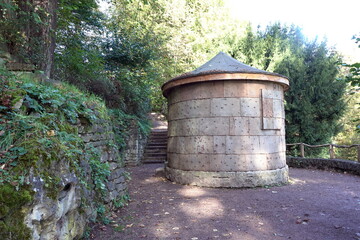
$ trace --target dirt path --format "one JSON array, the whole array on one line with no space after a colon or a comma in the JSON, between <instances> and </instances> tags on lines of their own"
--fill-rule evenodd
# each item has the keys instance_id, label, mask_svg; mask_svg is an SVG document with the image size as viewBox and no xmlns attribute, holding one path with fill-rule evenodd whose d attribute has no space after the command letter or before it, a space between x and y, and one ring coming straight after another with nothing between
<instances>
[{"instance_id":1,"label":"dirt path","mask_svg":"<svg viewBox=\"0 0 360 240\"><path fill-rule=\"evenodd\" d=\"M345 240L360 239L360 177L346 174L314 170L290 169L291 184L279 187L248 189L221 189L203 188L174 184L161 177L154 176L155 169L162 166L154 164L127 169L132 173L132 180L129 187L132 200L128 207L118 210L113 216L114 223L104 226L99 225L94 227L92 234L92 239L103 240L127 239L131 240L142 239L183 239L194 240L217 239L252 240L286 239L305 240Z\"/></svg>"}]
</instances>

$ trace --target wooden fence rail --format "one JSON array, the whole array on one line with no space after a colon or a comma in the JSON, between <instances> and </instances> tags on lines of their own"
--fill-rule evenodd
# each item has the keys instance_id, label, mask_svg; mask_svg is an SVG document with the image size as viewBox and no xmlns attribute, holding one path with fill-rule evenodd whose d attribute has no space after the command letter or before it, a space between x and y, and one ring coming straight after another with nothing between
<instances>
[{"instance_id":1,"label":"wooden fence rail","mask_svg":"<svg viewBox=\"0 0 360 240\"><path fill-rule=\"evenodd\" d=\"M329 144L315 145L311 145L303 143L294 143L292 144L286 144L286 146L295 146L299 145L300 147L300 155L301 157L305 157L305 146L308 147L313 148L324 147L328 147L329 149L330 159L335 159L335 153L334 149L337 148L350 148L354 147L357 148L357 159L360 163L360 144L346 145Z\"/></svg>"}]
</instances>

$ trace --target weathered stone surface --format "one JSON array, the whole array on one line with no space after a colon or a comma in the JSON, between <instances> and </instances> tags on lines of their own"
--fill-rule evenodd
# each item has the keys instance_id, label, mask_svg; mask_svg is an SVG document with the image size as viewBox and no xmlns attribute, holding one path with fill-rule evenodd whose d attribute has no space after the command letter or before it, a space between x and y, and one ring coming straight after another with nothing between
<instances>
[{"instance_id":1,"label":"weathered stone surface","mask_svg":"<svg viewBox=\"0 0 360 240\"><path fill-rule=\"evenodd\" d=\"M25 223L32 231L32 239L36 240L49 239L77 239L81 238L89 219L96 218L96 213L92 201L95 196L95 189L89 189L80 184L79 177L73 173L68 163L60 159L57 161L52 161L50 168L45 170L52 176L57 176L61 178L61 189L47 189L44 185L45 181L40 178L33 175L29 176L29 181L32 185L36 193L32 204L26 208ZM114 134L110 130L112 129L109 122L104 120L99 120L94 126L82 125L80 120L77 126L85 143L85 149L94 148L99 152L99 160L104 163L109 163L111 173L106 184L107 190L107 195L104 200L111 205L111 201L125 193L127 188L124 173L124 169L119 158L118 147L108 145L114 141ZM91 181L91 168L89 164L89 157L86 151L80 164L86 178L81 181ZM87 206L80 208L83 201L88 201ZM48 197L50 191L54 191L53 195L55 199Z\"/></svg>"},{"instance_id":2,"label":"weathered stone surface","mask_svg":"<svg viewBox=\"0 0 360 240\"><path fill-rule=\"evenodd\" d=\"M360 176L360 163L355 161L339 159L329 159L311 158L291 157L287 157L286 162L287 160L287 164L291 167L298 168L302 168L319 169L326 170L345 171L345 172L354 174Z\"/></svg>"},{"instance_id":3,"label":"weathered stone surface","mask_svg":"<svg viewBox=\"0 0 360 240\"><path fill-rule=\"evenodd\" d=\"M224 96L227 97L248 98L260 98L261 90L267 87L267 84L258 82L250 81L240 81L242 82L234 81L225 81L224 84Z\"/></svg>"},{"instance_id":4,"label":"weathered stone surface","mask_svg":"<svg viewBox=\"0 0 360 240\"><path fill-rule=\"evenodd\" d=\"M229 119L229 129L230 127L229 135L232 136L248 136L279 135L283 135L282 131L275 130L273 129L264 131L262 127L261 120L261 118L255 117L232 117L230 118Z\"/></svg>"},{"instance_id":5,"label":"weathered stone surface","mask_svg":"<svg viewBox=\"0 0 360 240\"><path fill-rule=\"evenodd\" d=\"M280 168L284 166L286 166L286 152L284 151L282 152L275 153L269 154L267 154L268 169L275 169Z\"/></svg>"},{"instance_id":6,"label":"weathered stone surface","mask_svg":"<svg viewBox=\"0 0 360 240\"><path fill-rule=\"evenodd\" d=\"M258 136L227 136L226 139L226 154L254 154L260 151L260 137Z\"/></svg>"},{"instance_id":7,"label":"weathered stone surface","mask_svg":"<svg viewBox=\"0 0 360 240\"><path fill-rule=\"evenodd\" d=\"M247 82L236 83L235 81L224 81L224 97L237 98L245 97L249 97L247 89L248 89L247 84ZM256 96L250 96L253 97L258 97L258 95L254 95Z\"/></svg>"},{"instance_id":8,"label":"weathered stone surface","mask_svg":"<svg viewBox=\"0 0 360 240\"><path fill-rule=\"evenodd\" d=\"M183 153L212 153L214 144L213 137L211 136L198 136L196 137L191 137L181 138L180 136L181 141L187 142L188 143L183 145L187 146L185 148L185 152L180 152Z\"/></svg>"},{"instance_id":9,"label":"weathered stone surface","mask_svg":"<svg viewBox=\"0 0 360 240\"><path fill-rule=\"evenodd\" d=\"M123 168L120 168L113 170L110 175L108 179L111 181L120 177L123 176L123 175L125 171Z\"/></svg>"},{"instance_id":10,"label":"weathered stone surface","mask_svg":"<svg viewBox=\"0 0 360 240\"><path fill-rule=\"evenodd\" d=\"M250 117L259 117L261 116L260 111L260 100L257 98L241 98L240 101L240 106L241 112L239 116Z\"/></svg>"},{"instance_id":11,"label":"weathered stone surface","mask_svg":"<svg viewBox=\"0 0 360 240\"><path fill-rule=\"evenodd\" d=\"M177 103L178 102L192 100L196 99L200 99L219 98L224 97L224 84L225 83L216 81L217 82L197 83L189 85L185 85L180 87L182 89L179 91L175 91L171 92L171 97L169 97L169 104Z\"/></svg>"},{"instance_id":12,"label":"weathered stone surface","mask_svg":"<svg viewBox=\"0 0 360 240\"><path fill-rule=\"evenodd\" d=\"M226 136L214 136L213 139L213 144L214 142L213 149L213 153L215 153L219 154L220 153L225 154L226 150Z\"/></svg>"},{"instance_id":13,"label":"weathered stone surface","mask_svg":"<svg viewBox=\"0 0 360 240\"><path fill-rule=\"evenodd\" d=\"M281 140L281 136L259 136L260 142L260 149L257 151L260 153L273 153L281 151L280 146Z\"/></svg>"},{"instance_id":14,"label":"weathered stone surface","mask_svg":"<svg viewBox=\"0 0 360 240\"><path fill-rule=\"evenodd\" d=\"M188 118L202 117L206 117L210 115L210 99L202 99L200 100L193 100L181 102L173 104L169 107L169 111L168 120L172 120Z\"/></svg>"},{"instance_id":15,"label":"weathered stone surface","mask_svg":"<svg viewBox=\"0 0 360 240\"><path fill-rule=\"evenodd\" d=\"M137 126L135 122L133 123L134 127L129 134L129 136L126 142L127 142L127 146L125 150L124 158L126 167L127 166L136 166L140 164L141 164L141 160L144 152L147 141L147 138L139 131Z\"/></svg>"},{"instance_id":16,"label":"weathered stone surface","mask_svg":"<svg viewBox=\"0 0 360 240\"><path fill-rule=\"evenodd\" d=\"M279 86L275 84L272 84L267 86L271 86L272 88L269 87L265 89L261 89L262 95L263 98L274 99L281 100L285 99L284 98L283 90Z\"/></svg>"},{"instance_id":17,"label":"weathered stone surface","mask_svg":"<svg viewBox=\"0 0 360 240\"><path fill-rule=\"evenodd\" d=\"M244 187L266 185L287 182L287 171L285 159L285 144L284 109L283 105L284 91L288 82L280 76L276 78L269 78L260 74L256 75L248 74L219 73L212 75L209 71L201 75L191 78L186 75L167 83L163 86L164 95L169 99L169 111L168 118L169 122L167 175L169 179L180 183L214 187ZM228 68L237 67L222 64ZM215 67L210 62L207 66ZM237 76L233 80L229 76Z\"/></svg>"},{"instance_id":18,"label":"weathered stone surface","mask_svg":"<svg viewBox=\"0 0 360 240\"><path fill-rule=\"evenodd\" d=\"M200 136L204 135L208 136L221 135L227 135L229 131L229 119L222 117L213 117L209 118L190 118L186 119L174 120L169 122L169 136Z\"/></svg>"},{"instance_id":19,"label":"weathered stone surface","mask_svg":"<svg viewBox=\"0 0 360 240\"><path fill-rule=\"evenodd\" d=\"M236 98L215 98L211 100L211 115L209 116L240 116L240 99Z\"/></svg>"},{"instance_id":20,"label":"weathered stone surface","mask_svg":"<svg viewBox=\"0 0 360 240\"><path fill-rule=\"evenodd\" d=\"M278 118L285 118L285 116L283 100L278 100L274 99L273 102L273 117Z\"/></svg>"},{"instance_id":21,"label":"weathered stone surface","mask_svg":"<svg viewBox=\"0 0 360 240\"><path fill-rule=\"evenodd\" d=\"M262 116L265 118L272 118L274 114L273 109L273 99L262 99L262 114L263 112Z\"/></svg>"},{"instance_id":22,"label":"weathered stone surface","mask_svg":"<svg viewBox=\"0 0 360 240\"><path fill-rule=\"evenodd\" d=\"M36 240L45 239L72 239L81 237L87 222L86 216L78 210L81 203L82 192L78 185L78 180L75 174L67 173L62 176L61 184L65 187L57 193L57 199L52 199L47 196L46 190L44 187L44 181L37 177L33 177L31 182L34 187L34 191L36 191L35 199L31 206L27 209L27 213L25 216L25 223L32 231L32 239Z\"/></svg>"},{"instance_id":23,"label":"weathered stone surface","mask_svg":"<svg viewBox=\"0 0 360 240\"><path fill-rule=\"evenodd\" d=\"M166 177L172 181L179 183L199 186L206 187L227 187L236 188L251 187L266 186L278 184L286 184L288 181L288 166L280 169L272 170L258 171L236 172L217 172L195 171L185 171L168 167L165 168Z\"/></svg>"}]
</instances>

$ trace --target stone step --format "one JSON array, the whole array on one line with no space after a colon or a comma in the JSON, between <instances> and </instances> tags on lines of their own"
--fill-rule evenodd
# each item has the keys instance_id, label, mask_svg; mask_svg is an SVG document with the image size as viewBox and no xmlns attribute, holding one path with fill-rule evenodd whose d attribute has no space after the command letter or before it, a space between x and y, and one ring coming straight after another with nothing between
<instances>
[{"instance_id":1,"label":"stone step","mask_svg":"<svg viewBox=\"0 0 360 240\"><path fill-rule=\"evenodd\" d=\"M159 153L155 153L153 154L144 154L143 157L145 159L154 157L165 158L166 158L167 154L165 153L161 154Z\"/></svg>"},{"instance_id":2,"label":"stone step","mask_svg":"<svg viewBox=\"0 0 360 240\"><path fill-rule=\"evenodd\" d=\"M160 135L165 134L165 135L169 132L167 131L152 131L149 133L156 135Z\"/></svg>"},{"instance_id":3,"label":"stone step","mask_svg":"<svg viewBox=\"0 0 360 240\"><path fill-rule=\"evenodd\" d=\"M155 131L154 133L154 131L149 134L155 136L161 136L169 134L168 133L168 131Z\"/></svg>"},{"instance_id":4,"label":"stone step","mask_svg":"<svg viewBox=\"0 0 360 240\"><path fill-rule=\"evenodd\" d=\"M146 154L147 153L152 153L150 154L157 153L166 153L167 151L167 149L165 148L154 148L150 149L145 149L144 153Z\"/></svg>"},{"instance_id":5,"label":"stone step","mask_svg":"<svg viewBox=\"0 0 360 240\"><path fill-rule=\"evenodd\" d=\"M159 140L166 140L169 138L166 136L155 136L157 137L150 136L149 139L150 141Z\"/></svg>"},{"instance_id":6,"label":"stone step","mask_svg":"<svg viewBox=\"0 0 360 240\"><path fill-rule=\"evenodd\" d=\"M166 160L166 158L160 158L157 157L153 158L147 158L143 160L144 165L145 164L156 163L164 163Z\"/></svg>"},{"instance_id":7,"label":"stone step","mask_svg":"<svg viewBox=\"0 0 360 240\"><path fill-rule=\"evenodd\" d=\"M165 145L161 147L157 146L150 146L144 149L144 153L147 149L151 150L155 150L159 149L165 151L167 150L167 146Z\"/></svg>"},{"instance_id":8,"label":"stone step","mask_svg":"<svg viewBox=\"0 0 360 240\"><path fill-rule=\"evenodd\" d=\"M152 139L148 140L148 143L167 143L167 138L165 139Z\"/></svg>"},{"instance_id":9,"label":"stone step","mask_svg":"<svg viewBox=\"0 0 360 240\"><path fill-rule=\"evenodd\" d=\"M168 138L167 137L159 138L154 138L150 137L148 141L149 142L162 141L166 141L167 143Z\"/></svg>"},{"instance_id":10,"label":"stone step","mask_svg":"<svg viewBox=\"0 0 360 240\"><path fill-rule=\"evenodd\" d=\"M167 148L168 134L167 130L164 130L160 131L152 131L148 139L148 141L147 145L144 150L143 160L141 161L145 164L152 163L163 163L166 161L167 153Z\"/></svg>"},{"instance_id":11,"label":"stone step","mask_svg":"<svg viewBox=\"0 0 360 240\"><path fill-rule=\"evenodd\" d=\"M147 143L149 144L145 147L148 148L159 148L157 147L162 148L167 146L167 142L161 143L157 143L153 142L155 143Z\"/></svg>"}]
</instances>

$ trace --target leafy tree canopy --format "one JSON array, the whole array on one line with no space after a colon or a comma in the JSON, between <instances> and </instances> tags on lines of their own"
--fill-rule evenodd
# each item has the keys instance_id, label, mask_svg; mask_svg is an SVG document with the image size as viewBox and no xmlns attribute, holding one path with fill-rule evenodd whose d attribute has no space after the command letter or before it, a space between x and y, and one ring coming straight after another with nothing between
<instances>
[{"instance_id":1,"label":"leafy tree canopy","mask_svg":"<svg viewBox=\"0 0 360 240\"><path fill-rule=\"evenodd\" d=\"M305 38L298 27L294 26L287 27L277 23L269 26L264 30L259 29L254 33L249 25L245 37L236 44L230 53L234 57L248 64L267 71L277 72L290 78L290 88L285 96L286 104L285 108L286 114L286 130L287 142L291 143L298 142L304 142L310 144L328 143L334 135L341 131L341 126L337 123L344 111L345 103L343 97L347 83L338 79L339 69L337 65L341 60L340 56L333 50L327 46L326 42L318 43L317 40L310 41Z\"/></svg>"}]
</instances>

